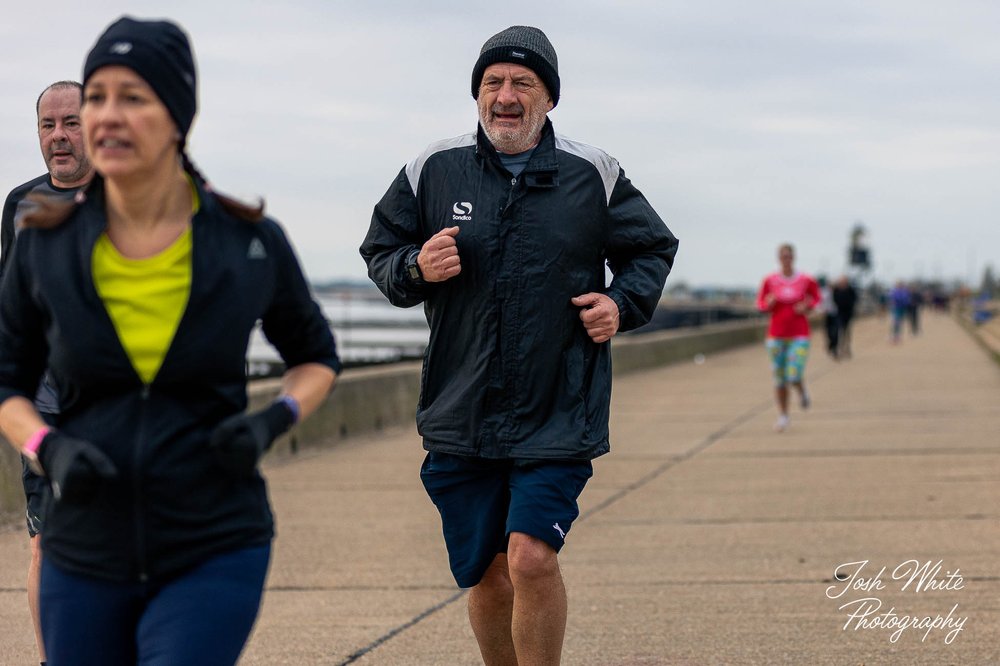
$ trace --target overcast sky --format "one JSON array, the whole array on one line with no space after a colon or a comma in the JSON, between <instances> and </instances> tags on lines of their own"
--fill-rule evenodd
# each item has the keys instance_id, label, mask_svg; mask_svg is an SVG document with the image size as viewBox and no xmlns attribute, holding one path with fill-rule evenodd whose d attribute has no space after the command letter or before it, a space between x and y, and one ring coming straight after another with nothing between
<instances>
[{"instance_id":1,"label":"overcast sky","mask_svg":"<svg viewBox=\"0 0 1000 666\"><path fill-rule=\"evenodd\" d=\"M469 88L471 70L484 39L512 24L534 24L545 31L557 50L563 95L550 116L559 132L612 153L682 242L671 280L703 285L755 286L764 273L776 268L775 247L786 240L797 245L799 269L834 275L844 269L850 228L859 220L868 228L877 277L979 280L986 265L1000 269L1000 8L996 0L842 0L822 2L770 0L506 2L424 0L415 2L256 1L56 1L7 3L0 31L0 189L6 191L44 171L37 143L34 106L39 91L54 80L80 77L84 56L105 26L121 14L173 18L190 33L199 67L200 109L189 144L192 158L219 189L244 197L265 196L268 212L286 226L310 279L365 278L365 267L358 253L374 205L402 166L431 141L472 131L478 119Z\"/></svg>"}]
</instances>

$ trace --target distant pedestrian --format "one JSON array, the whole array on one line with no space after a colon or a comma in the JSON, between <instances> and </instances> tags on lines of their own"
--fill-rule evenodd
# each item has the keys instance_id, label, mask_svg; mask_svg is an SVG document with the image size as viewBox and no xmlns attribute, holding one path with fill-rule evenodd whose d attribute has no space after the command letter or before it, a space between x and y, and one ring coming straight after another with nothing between
<instances>
[{"instance_id":1,"label":"distant pedestrian","mask_svg":"<svg viewBox=\"0 0 1000 666\"><path fill-rule=\"evenodd\" d=\"M774 427L779 433L789 426L788 403L788 384L798 391L801 409L808 409L812 401L804 381L804 372L810 345L810 330L807 314L820 303L821 299L817 282L811 276L794 270L794 247L789 244L782 244L778 251L780 270L765 277L758 292L757 303L758 309L771 313L770 322L767 334L766 345L771 359L776 401L779 415Z\"/></svg>"},{"instance_id":2,"label":"distant pedestrian","mask_svg":"<svg viewBox=\"0 0 1000 666\"><path fill-rule=\"evenodd\" d=\"M837 309L837 314L839 326L838 345L838 358L850 358L852 354L851 347L851 327L855 313L858 298L856 290L846 275L841 275L834 284L832 290L832 297Z\"/></svg>"},{"instance_id":3,"label":"distant pedestrian","mask_svg":"<svg viewBox=\"0 0 1000 666\"><path fill-rule=\"evenodd\" d=\"M887 303L891 316L891 322L890 341L894 344L899 344L902 339L902 331L904 319L908 317L911 304L911 293L903 281L899 280L886 296Z\"/></svg>"},{"instance_id":4,"label":"distant pedestrian","mask_svg":"<svg viewBox=\"0 0 1000 666\"><path fill-rule=\"evenodd\" d=\"M258 461L276 438L323 402L340 368L332 335L281 228L258 207L240 204L210 188L186 155L185 143L197 109L195 63L186 34L175 23L121 18L105 29L86 58L83 74L83 133L88 154L97 174L74 201L43 201L24 220L0 288L0 431L51 484L53 499L45 524L40 594L42 631L50 666L231 665L236 662L257 616L270 556L274 522ZM257 321L286 364L280 398L260 410L247 414L246 348ZM44 423L31 401L47 366L56 380L59 410L54 427Z\"/></svg>"},{"instance_id":5,"label":"distant pedestrian","mask_svg":"<svg viewBox=\"0 0 1000 666\"><path fill-rule=\"evenodd\" d=\"M816 280L820 291L820 301L819 308L824 316L824 325L827 343L827 352L834 360L838 360L838 352L840 332L840 324L837 307L833 297L832 290L825 277L820 275Z\"/></svg>"},{"instance_id":6,"label":"distant pedestrian","mask_svg":"<svg viewBox=\"0 0 1000 666\"><path fill-rule=\"evenodd\" d=\"M919 284L915 283L910 288L910 301L907 307L907 317L909 321L911 334L915 336L919 335L921 331L920 322L920 316L922 307L925 301L922 291Z\"/></svg>"}]
</instances>

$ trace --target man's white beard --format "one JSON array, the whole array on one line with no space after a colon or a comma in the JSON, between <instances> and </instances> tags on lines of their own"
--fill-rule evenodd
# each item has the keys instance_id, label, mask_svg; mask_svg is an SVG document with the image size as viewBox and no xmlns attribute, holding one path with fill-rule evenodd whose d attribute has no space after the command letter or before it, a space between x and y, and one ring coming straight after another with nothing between
<instances>
[{"instance_id":1,"label":"man's white beard","mask_svg":"<svg viewBox=\"0 0 1000 666\"><path fill-rule=\"evenodd\" d=\"M540 113L537 118L529 109L524 109L522 119L522 126L518 129L494 128L483 117L485 112L487 118L492 117L492 109L481 110L480 117L480 123L489 139L499 153L515 154L527 151L537 144L546 118L546 113Z\"/></svg>"}]
</instances>

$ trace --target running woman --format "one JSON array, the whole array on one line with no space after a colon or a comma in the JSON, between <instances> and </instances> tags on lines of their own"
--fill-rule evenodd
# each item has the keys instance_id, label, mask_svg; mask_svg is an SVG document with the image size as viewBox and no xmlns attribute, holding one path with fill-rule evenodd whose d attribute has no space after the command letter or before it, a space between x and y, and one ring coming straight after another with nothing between
<instances>
[{"instance_id":1,"label":"running woman","mask_svg":"<svg viewBox=\"0 0 1000 666\"><path fill-rule=\"evenodd\" d=\"M766 347L770 355L772 365L776 399L779 415L774 427L780 433L789 426L788 406L789 398L788 384L792 385L798 393L801 407L806 410L810 405L810 397L804 383L804 371L810 344L810 330L807 316L821 301L818 284L811 276L794 270L794 247L788 243L779 247L778 256L781 269L764 278L757 299L757 306L762 311L769 312L771 316L766 341Z\"/></svg>"},{"instance_id":2,"label":"running woman","mask_svg":"<svg viewBox=\"0 0 1000 666\"><path fill-rule=\"evenodd\" d=\"M225 666L235 664L258 614L274 534L272 514L258 461L277 437L323 403L340 369L333 337L282 229L257 206L242 205L211 188L189 160L184 146L197 109L195 63L187 36L175 23L122 17L100 36L84 62L82 119L86 150L97 174L76 200L43 203L25 217L0 288L0 431L50 483L54 500L45 518L40 596L42 632L49 666ZM286 364L280 397L267 407L249 414L245 362L248 339L258 320ZM43 421L32 402L46 366L54 377L60 410L52 427Z\"/></svg>"}]
</instances>

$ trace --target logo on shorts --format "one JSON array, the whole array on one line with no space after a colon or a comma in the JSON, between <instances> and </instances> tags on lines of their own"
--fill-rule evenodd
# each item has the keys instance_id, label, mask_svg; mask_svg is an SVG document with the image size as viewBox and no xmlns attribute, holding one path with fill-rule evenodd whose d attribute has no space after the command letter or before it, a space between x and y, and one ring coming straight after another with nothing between
<instances>
[{"instance_id":1,"label":"logo on shorts","mask_svg":"<svg viewBox=\"0 0 1000 666\"><path fill-rule=\"evenodd\" d=\"M556 530L562 539L565 540L565 534L564 530L560 527L558 523L554 523L552 527Z\"/></svg>"}]
</instances>

